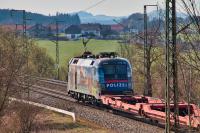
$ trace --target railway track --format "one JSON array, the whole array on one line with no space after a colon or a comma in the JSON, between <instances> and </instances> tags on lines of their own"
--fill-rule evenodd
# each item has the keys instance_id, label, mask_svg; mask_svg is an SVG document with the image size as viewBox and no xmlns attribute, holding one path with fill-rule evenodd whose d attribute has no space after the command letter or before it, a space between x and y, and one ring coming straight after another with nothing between
<instances>
[{"instance_id":1,"label":"railway track","mask_svg":"<svg viewBox=\"0 0 200 133\"><path fill-rule=\"evenodd\" d=\"M67 87L67 82L65 81L56 80L52 79L42 78L35 78L38 79L39 82L48 83L49 84L56 85L64 87Z\"/></svg>"},{"instance_id":2,"label":"railway track","mask_svg":"<svg viewBox=\"0 0 200 133\"><path fill-rule=\"evenodd\" d=\"M50 96L56 98L69 101L71 102L75 102L75 103L80 105L82 106L86 106L92 108L93 108L104 111L118 115L131 119L138 121L143 122L150 125L155 126L157 126L164 129L165 128L164 123L159 123L150 119L145 118L140 116L134 115L130 113L126 112L121 111L123 110L118 110L109 108L101 107L87 103L78 102L78 101L68 96L65 92L57 91L44 87L39 86L35 85L31 87L31 91L39 93ZM186 128L182 128L179 132L183 132L183 133L187 130ZM193 130L193 132L196 132L196 130Z\"/></svg>"},{"instance_id":3,"label":"railway track","mask_svg":"<svg viewBox=\"0 0 200 133\"><path fill-rule=\"evenodd\" d=\"M71 102L77 101L71 98L64 92L53 90L48 88L35 85L33 85L30 89L31 91L36 92L47 95L52 97L57 98L64 100L73 101Z\"/></svg>"},{"instance_id":4,"label":"railway track","mask_svg":"<svg viewBox=\"0 0 200 133\"><path fill-rule=\"evenodd\" d=\"M45 78L33 76L20 76L19 82L22 81L27 80L25 79L29 79L34 82L30 83L31 84L32 84L44 87L49 88L56 90L59 90L60 88L60 91L66 91L67 87L67 82L65 81L58 80Z\"/></svg>"},{"instance_id":5,"label":"railway track","mask_svg":"<svg viewBox=\"0 0 200 133\"><path fill-rule=\"evenodd\" d=\"M48 96L62 100L68 101L71 102L78 104L82 106L86 106L91 108L95 108L96 109L106 111L110 113L116 114L127 118L130 118L137 121L147 123L145 124L149 124L153 126L157 126L161 128L164 128L164 125L153 121L151 119L147 119L140 116L136 116L132 114L126 113L123 112L119 110L115 110L107 109L105 110L105 107L98 107L94 105L86 103L78 102L74 99L68 96L66 92L67 82L66 82L55 80L40 78L42 79L39 79L40 84L38 85L38 84L31 86L30 90L33 92L39 93L44 95L48 95ZM60 89L55 89L57 88L64 88L62 92ZM43 87L47 84L49 84L47 85L52 87ZM41 86L39 85L42 85L41 84L43 85ZM58 87L55 87L56 86Z\"/></svg>"}]
</instances>

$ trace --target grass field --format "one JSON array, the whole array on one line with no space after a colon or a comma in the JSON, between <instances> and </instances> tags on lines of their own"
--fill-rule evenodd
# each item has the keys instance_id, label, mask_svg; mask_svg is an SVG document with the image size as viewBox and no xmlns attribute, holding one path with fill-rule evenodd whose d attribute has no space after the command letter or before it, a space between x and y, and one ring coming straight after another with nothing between
<instances>
[{"instance_id":1,"label":"grass field","mask_svg":"<svg viewBox=\"0 0 200 133\"><path fill-rule=\"evenodd\" d=\"M81 54L84 52L84 48L81 40L77 40L79 41L61 41L59 42L60 56L60 64L61 66L65 65L68 61L69 59L73 57ZM119 47L119 43L115 40L91 40L88 44L87 46L88 50L96 54L100 52L110 52L117 51ZM43 48L46 48L49 55L55 60L56 52L56 47L55 43L52 42L48 40L38 40L37 43L37 45Z\"/></svg>"}]
</instances>

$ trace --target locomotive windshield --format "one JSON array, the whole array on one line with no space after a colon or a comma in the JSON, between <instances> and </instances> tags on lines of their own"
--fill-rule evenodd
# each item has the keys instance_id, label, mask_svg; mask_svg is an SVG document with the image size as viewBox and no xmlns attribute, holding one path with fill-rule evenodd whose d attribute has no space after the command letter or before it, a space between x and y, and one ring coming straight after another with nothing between
<instances>
[{"instance_id":1,"label":"locomotive windshield","mask_svg":"<svg viewBox=\"0 0 200 133\"><path fill-rule=\"evenodd\" d=\"M104 94L120 94L128 92L132 92L132 88L131 77L132 76L131 72L131 68L128 62L115 59L117 60L113 60L105 62L104 62L100 65L98 73L99 78L99 82L102 90L101 93Z\"/></svg>"},{"instance_id":2,"label":"locomotive windshield","mask_svg":"<svg viewBox=\"0 0 200 133\"><path fill-rule=\"evenodd\" d=\"M121 65L104 65L103 68L105 80L126 80L127 78L127 65L123 65L125 64Z\"/></svg>"}]
</instances>

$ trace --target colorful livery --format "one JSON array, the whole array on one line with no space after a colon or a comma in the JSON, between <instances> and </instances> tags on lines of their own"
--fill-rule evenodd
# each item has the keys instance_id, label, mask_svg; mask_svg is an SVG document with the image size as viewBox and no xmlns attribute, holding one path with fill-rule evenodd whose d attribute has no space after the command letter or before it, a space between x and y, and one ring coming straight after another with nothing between
<instances>
[{"instance_id":1,"label":"colorful livery","mask_svg":"<svg viewBox=\"0 0 200 133\"><path fill-rule=\"evenodd\" d=\"M88 54L84 54L84 56L79 57L71 59L69 63L68 82L68 93L72 96L77 99L83 100L95 100L93 99L99 100L101 95L109 95L107 94L116 95L132 95L133 93L132 82L132 73L131 66L128 60L126 59L117 57L113 54L101 54L97 56L91 55L90 53Z\"/></svg>"}]
</instances>

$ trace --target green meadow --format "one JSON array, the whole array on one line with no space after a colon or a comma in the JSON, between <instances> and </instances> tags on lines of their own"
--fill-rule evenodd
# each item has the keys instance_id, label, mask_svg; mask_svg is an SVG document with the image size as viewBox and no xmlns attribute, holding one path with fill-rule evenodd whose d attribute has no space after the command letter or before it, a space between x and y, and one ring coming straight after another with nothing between
<instances>
[{"instance_id":1,"label":"green meadow","mask_svg":"<svg viewBox=\"0 0 200 133\"><path fill-rule=\"evenodd\" d=\"M60 60L60 64L61 66L65 66L69 60L71 58L75 56L81 55L84 51L84 46L83 48L82 40L77 40L79 41L59 41L59 45L60 55L59 53ZM88 44L87 45L87 50L91 51L92 53L96 54L100 52L114 52L118 50L119 48L119 44L117 40L90 40ZM56 45L54 42L47 40L38 40L36 41L38 46L46 49L48 54L55 60L56 56Z\"/></svg>"}]
</instances>

